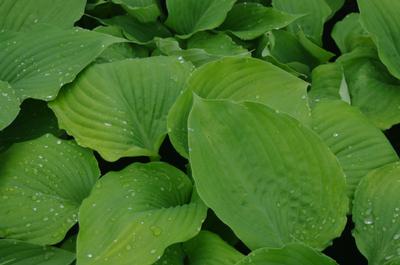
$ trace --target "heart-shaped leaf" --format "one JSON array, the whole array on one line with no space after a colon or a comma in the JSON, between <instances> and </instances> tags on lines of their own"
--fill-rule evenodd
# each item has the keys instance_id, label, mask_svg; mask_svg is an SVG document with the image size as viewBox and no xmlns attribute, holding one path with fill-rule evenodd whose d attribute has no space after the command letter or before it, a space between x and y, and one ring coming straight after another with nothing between
<instances>
[{"instance_id":1,"label":"heart-shaped leaf","mask_svg":"<svg viewBox=\"0 0 400 265\"><path fill-rule=\"evenodd\" d=\"M219 29L225 30L244 40L249 40L254 39L271 30L285 27L301 16L285 13L275 9L267 7L257 3L237 3L228 14L226 19Z\"/></svg>"},{"instance_id":2,"label":"heart-shaped leaf","mask_svg":"<svg viewBox=\"0 0 400 265\"><path fill-rule=\"evenodd\" d=\"M58 139L52 135L48 134L34 140L15 144L0 155L0 160L3 164L0 168L0 237L18 239L42 245L57 243L63 239L66 233L77 221L78 209L83 199L88 196L100 173L95 158L91 152L78 146L73 142Z\"/></svg>"},{"instance_id":3,"label":"heart-shaped leaf","mask_svg":"<svg viewBox=\"0 0 400 265\"><path fill-rule=\"evenodd\" d=\"M243 254L242 254L224 241L217 235L213 233L206 231L201 231L196 237L183 244L185 252L188 257L188 264L193 265L201 265L205 264L210 265L230 265L234 264L243 258Z\"/></svg>"},{"instance_id":4,"label":"heart-shaped leaf","mask_svg":"<svg viewBox=\"0 0 400 265\"><path fill-rule=\"evenodd\" d=\"M73 253L60 249L53 247L45 247L24 242L20 241L4 239L0 239L0 264L5 265L62 265L70 265L75 258L75 256Z\"/></svg>"},{"instance_id":5,"label":"heart-shaped leaf","mask_svg":"<svg viewBox=\"0 0 400 265\"><path fill-rule=\"evenodd\" d=\"M195 93L204 98L215 99L228 99L236 101L254 101L266 104L281 111L288 113L302 121L307 122L310 117L310 111L308 106L306 93L307 83L269 63L260 60L247 58L225 58L217 61L209 63L195 70L188 81L185 92L178 99L172 108L168 116L168 125L170 138L174 146L181 155L188 157L187 136L188 127L187 122L188 116L192 106L192 93Z\"/></svg>"},{"instance_id":6,"label":"heart-shaped leaf","mask_svg":"<svg viewBox=\"0 0 400 265\"><path fill-rule=\"evenodd\" d=\"M248 255L248 256L239 262L234 265L292 265L296 264L313 265L338 265L335 261L324 255L304 245L298 244L290 244L278 249L270 248L263 248L256 250Z\"/></svg>"},{"instance_id":7,"label":"heart-shaped leaf","mask_svg":"<svg viewBox=\"0 0 400 265\"><path fill-rule=\"evenodd\" d=\"M288 115L279 113L262 104L251 102L241 104L219 100L202 100L197 97L189 118L189 150L193 176L200 196L222 221L227 224L244 243L253 250L262 247L279 247L292 242L301 242L318 249L326 247L332 239L340 235L345 225L348 202L344 175L335 156L316 134Z\"/></svg>"},{"instance_id":8,"label":"heart-shaped leaf","mask_svg":"<svg viewBox=\"0 0 400 265\"><path fill-rule=\"evenodd\" d=\"M368 172L384 165L398 160L397 154L383 133L370 122L358 109L340 101L327 101L318 103L312 112L313 124L313 128L320 136L330 148L337 157L346 175L347 188L348 194L352 201L354 192L360 180L367 175Z\"/></svg>"},{"instance_id":9,"label":"heart-shaped leaf","mask_svg":"<svg viewBox=\"0 0 400 265\"><path fill-rule=\"evenodd\" d=\"M390 261L394 262L399 257L400 241L400 196L399 192L400 186L400 163L396 162L377 169L369 173L360 183L356 191L353 209L353 219L355 223L355 229L353 232L358 248L368 260L368 264L373 265L389 264Z\"/></svg>"},{"instance_id":10,"label":"heart-shaped leaf","mask_svg":"<svg viewBox=\"0 0 400 265\"><path fill-rule=\"evenodd\" d=\"M70 0L66 2L63 0L37 0L33 1L29 0L2 0L0 3L0 31L15 31L28 30L37 24L49 24L63 28L71 28L75 22L83 15L86 2L85 0Z\"/></svg>"},{"instance_id":11,"label":"heart-shaped leaf","mask_svg":"<svg viewBox=\"0 0 400 265\"><path fill-rule=\"evenodd\" d=\"M174 57L165 57L161 56L142 59L127 60L105 64L95 65L89 68L70 86L63 90L55 101L51 102L50 106L58 117L60 126L73 136L80 145L89 147L97 151L108 161L114 161L125 156L157 156L159 148L167 132L166 117L170 108L183 89L184 84L192 69L192 65ZM96 94L96 100L92 99Z\"/></svg>"},{"instance_id":12,"label":"heart-shaped leaf","mask_svg":"<svg viewBox=\"0 0 400 265\"><path fill-rule=\"evenodd\" d=\"M196 32L215 28L222 24L227 15L228 11L233 7L235 0L204 0L200 1L196 0L187 0L183 1L179 0L167 0L168 17L165 24L179 34L181 38L188 38Z\"/></svg>"},{"instance_id":13,"label":"heart-shaped leaf","mask_svg":"<svg viewBox=\"0 0 400 265\"><path fill-rule=\"evenodd\" d=\"M188 240L197 234L206 215L206 206L194 195L190 203L192 193L192 184L187 176L180 171L165 163L156 162L154 163L142 164L136 163L119 172L111 172L101 178L89 197L83 203L79 213L80 225L80 231L78 237L78 246L77 259L79 264L84 265L92 264L101 265L117 264L122 265L150 265L157 261L168 246Z\"/></svg>"}]
</instances>

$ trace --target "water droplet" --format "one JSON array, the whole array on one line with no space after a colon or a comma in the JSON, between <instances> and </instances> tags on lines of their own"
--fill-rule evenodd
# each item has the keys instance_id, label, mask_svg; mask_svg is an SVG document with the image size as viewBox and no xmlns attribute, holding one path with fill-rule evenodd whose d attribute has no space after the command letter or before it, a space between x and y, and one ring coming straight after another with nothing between
<instances>
[{"instance_id":1,"label":"water droplet","mask_svg":"<svg viewBox=\"0 0 400 265\"><path fill-rule=\"evenodd\" d=\"M338 137L340 135L337 133L333 133L333 137Z\"/></svg>"},{"instance_id":2,"label":"water droplet","mask_svg":"<svg viewBox=\"0 0 400 265\"><path fill-rule=\"evenodd\" d=\"M88 258L92 258L94 256L92 254L88 254L87 256Z\"/></svg>"},{"instance_id":3,"label":"water droplet","mask_svg":"<svg viewBox=\"0 0 400 265\"><path fill-rule=\"evenodd\" d=\"M374 221L372 217L368 217L364 219L364 224L369 225L371 225L375 222Z\"/></svg>"},{"instance_id":4,"label":"water droplet","mask_svg":"<svg viewBox=\"0 0 400 265\"><path fill-rule=\"evenodd\" d=\"M151 226L150 229L152 232L154 236L160 236L162 232L162 229L160 227L156 226Z\"/></svg>"}]
</instances>

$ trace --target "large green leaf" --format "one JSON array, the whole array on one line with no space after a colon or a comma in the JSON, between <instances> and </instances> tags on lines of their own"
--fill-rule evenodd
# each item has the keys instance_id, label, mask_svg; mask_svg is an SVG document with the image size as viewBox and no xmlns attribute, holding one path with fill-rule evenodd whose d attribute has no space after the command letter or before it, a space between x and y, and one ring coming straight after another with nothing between
<instances>
[{"instance_id":1,"label":"large green leaf","mask_svg":"<svg viewBox=\"0 0 400 265\"><path fill-rule=\"evenodd\" d=\"M4 82L0 80L0 130L1 130L8 126L14 120L18 113L20 109L19 107L20 101L18 97L16 95L15 90L13 90L11 86L8 82Z\"/></svg>"},{"instance_id":2,"label":"large green leaf","mask_svg":"<svg viewBox=\"0 0 400 265\"><path fill-rule=\"evenodd\" d=\"M371 34L374 41L378 48L379 57L386 66L391 74L400 79L400 19L398 11L400 8L400 1L394 0L358 0L362 23L366 30Z\"/></svg>"},{"instance_id":3,"label":"large green leaf","mask_svg":"<svg viewBox=\"0 0 400 265\"><path fill-rule=\"evenodd\" d=\"M327 101L318 103L312 112L313 124L313 129L317 132L338 158L346 177L348 196L352 199L355 190L360 180L367 175L368 172L384 165L399 160L395 151L383 133L370 122L358 109L340 101Z\"/></svg>"},{"instance_id":4,"label":"large green leaf","mask_svg":"<svg viewBox=\"0 0 400 265\"><path fill-rule=\"evenodd\" d=\"M331 15L332 17L336 11L337 11L344 5L345 1L346 0L325 0L325 1L330 7L332 12Z\"/></svg>"},{"instance_id":5,"label":"large green leaf","mask_svg":"<svg viewBox=\"0 0 400 265\"><path fill-rule=\"evenodd\" d=\"M288 26L288 29L296 34L300 29L304 32L306 36L311 38L316 44L321 45L322 43L322 36L324 24L330 15L332 11L329 5L323 0L273 0L273 5L276 9L281 10L285 12L293 14L304 15L304 16L296 20L295 22Z\"/></svg>"},{"instance_id":6,"label":"large green leaf","mask_svg":"<svg viewBox=\"0 0 400 265\"><path fill-rule=\"evenodd\" d=\"M378 127L382 129L387 129L400 122L400 81L389 74L385 66L380 61L377 57L375 49L367 46L359 46L351 52L340 57L338 61L343 65L344 71L350 94L352 105L357 107Z\"/></svg>"},{"instance_id":7,"label":"large green leaf","mask_svg":"<svg viewBox=\"0 0 400 265\"><path fill-rule=\"evenodd\" d=\"M231 227L237 236L251 249L263 247L281 247L285 244L298 241L319 249L326 247L332 239L340 235L345 225L348 202L344 175L335 156L316 134L288 115L279 113L262 104L250 102L240 104L221 100L202 100L197 97L189 118L189 145L192 173L200 196L222 221Z\"/></svg>"},{"instance_id":8,"label":"large green leaf","mask_svg":"<svg viewBox=\"0 0 400 265\"><path fill-rule=\"evenodd\" d=\"M245 3L236 4L228 14L226 19L219 29L225 30L244 40L249 40L254 39L271 30L285 27L301 16L293 15L279 11L275 9L267 7L257 3Z\"/></svg>"},{"instance_id":9,"label":"large green leaf","mask_svg":"<svg viewBox=\"0 0 400 265\"><path fill-rule=\"evenodd\" d=\"M362 42L369 38L369 35L361 25L360 20L360 13L351 13L342 20L336 23L332 31L332 36L336 43L342 53L346 53L351 51L358 45L362 44Z\"/></svg>"},{"instance_id":10,"label":"large green leaf","mask_svg":"<svg viewBox=\"0 0 400 265\"><path fill-rule=\"evenodd\" d=\"M0 79L9 83L14 91L15 96L21 101L27 98L33 98L47 100L54 99L60 89L63 85L72 81L78 73L98 56L107 46L117 42L121 42L121 40L111 36L76 28L74 29L63 30L51 27L39 27L34 30L27 32L16 33L0 32ZM19 103L14 97L13 102L17 108ZM11 111L8 115L8 119L11 119ZM14 118L18 112L14 111Z\"/></svg>"},{"instance_id":11,"label":"large green leaf","mask_svg":"<svg viewBox=\"0 0 400 265\"><path fill-rule=\"evenodd\" d=\"M99 20L103 23L109 26L114 26L120 28L124 34L126 38L134 43L143 45L144 44L150 44L154 38L159 37L169 37L171 34L167 28L164 25L157 21L153 22L144 23L134 18L127 15L121 16L115 16L109 19L105 19Z\"/></svg>"},{"instance_id":12,"label":"large green leaf","mask_svg":"<svg viewBox=\"0 0 400 265\"><path fill-rule=\"evenodd\" d=\"M210 265L232 265L234 264L243 258L243 254L242 254L235 249L224 241L217 235L213 233L206 231L202 231L194 238L187 242L183 244L185 251L188 257L188 264L193 265L201 265L205 264Z\"/></svg>"},{"instance_id":13,"label":"large green leaf","mask_svg":"<svg viewBox=\"0 0 400 265\"><path fill-rule=\"evenodd\" d=\"M60 126L73 136L80 145L92 148L97 151L108 161L114 161L125 156L157 156L159 148L167 132L166 118L170 108L183 89L184 84L192 69L192 65L174 57L166 57L161 56L142 59L127 60L105 64L95 65L89 68L70 86L63 90L55 101L51 102L50 106L58 117Z\"/></svg>"},{"instance_id":14,"label":"large green leaf","mask_svg":"<svg viewBox=\"0 0 400 265\"><path fill-rule=\"evenodd\" d=\"M187 133L188 129L187 122L188 116L191 109L193 98L191 93L195 93L201 97L212 99L230 99L236 101L254 101L266 104L278 110L289 114L304 122L308 121L310 114L306 95L307 83L284 71L269 63L260 60L247 58L226 58L221 60L209 63L197 69L188 81L185 92L178 99L172 108L168 116L168 128L171 141L180 154L186 157L188 156L187 139Z\"/></svg>"},{"instance_id":15,"label":"large green leaf","mask_svg":"<svg viewBox=\"0 0 400 265\"><path fill-rule=\"evenodd\" d=\"M73 253L60 249L52 247L45 247L24 242L13 240L4 239L0 239L0 264L5 265L70 265L75 258L75 256Z\"/></svg>"},{"instance_id":16,"label":"large green leaf","mask_svg":"<svg viewBox=\"0 0 400 265\"><path fill-rule=\"evenodd\" d=\"M313 70L311 78L312 78L312 86L309 95L310 101L312 106L318 102L322 99L329 99L331 100L340 99L350 104L351 104L351 99L349 93L347 84L344 75L343 71L343 67L338 63L333 63L329 64L324 64L317 67Z\"/></svg>"},{"instance_id":17,"label":"large green leaf","mask_svg":"<svg viewBox=\"0 0 400 265\"><path fill-rule=\"evenodd\" d=\"M96 160L91 152L78 146L73 142L58 139L52 135L48 134L35 140L15 144L6 151L0 154L0 160L2 164L0 171L0 237L18 239L39 244L55 244L62 240L67 232L77 221L78 209L83 199L88 196L99 175L99 171Z\"/></svg>"},{"instance_id":18,"label":"large green leaf","mask_svg":"<svg viewBox=\"0 0 400 265\"><path fill-rule=\"evenodd\" d=\"M192 184L187 176L180 171L165 163L156 162L145 164L136 163L119 172L111 172L102 177L88 198L83 203L79 213L80 229L78 237L78 249L77 256L78 264L83 265L93 264L100 265L116 264L121 265L147 265L152 264L160 258L166 248L170 245L188 240L197 234L206 215L206 207L195 195L189 203L192 192Z\"/></svg>"},{"instance_id":19,"label":"large green leaf","mask_svg":"<svg viewBox=\"0 0 400 265\"><path fill-rule=\"evenodd\" d=\"M151 22L156 21L159 15L161 14L160 11L157 0L112 0L113 3L119 4L132 16L139 20L141 22Z\"/></svg>"},{"instance_id":20,"label":"large green leaf","mask_svg":"<svg viewBox=\"0 0 400 265\"><path fill-rule=\"evenodd\" d=\"M47 133L51 133L57 136L62 134L57 125L57 119L51 110L47 107L47 103L39 100L27 99L22 103L20 112L12 124L0 132L0 152L14 143L21 142L37 138Z\"/></svg>"},{"instance_id":21,"label":"large green leaf","mask_svg":"<svg viewBox=\"0 0 400 265\"><path fill-rule=\"evenodd\" d=\"M399 192L400 186L400 163L396 162L375 170L368 174L361 182L356 191L353 210L353 219L355 223L355 229L353 232L358 248L368 260L370 265L377 265L386 264L386 262L392 261L399 257L400 241L400 196Z\"/></svg>"},{"instance_id":22,"label":"large green leaf","mask_svg":"<svg viewBox=\"0 0 400 265\"><path fill-rule=\"evenodd\" d=\"M67 2L63 0L2 0L0 3L0 31L14 31L27 30L38 24L49 24L63 28L69 28L73 26L74 22L78 20L83 15L86 2L85 0L70 0Z\"/></svg>"},{"instance_id":23,"label":"large green leaf","mask_svg":"<svg viewBox=\"0 0 400 265\"><path fill-rule=\"evenodd\" d=\"M185 1L177 0L167 0L168 18L166 21L166 25L171 28L183 38L187 38L196 32L215 28L222 24L227 15L228 11L231 9L235 2L235 0L183 0Z\"/></svg>"},{"instance_id":24,"label":"large green leaf","mask_svg":"<svg viewBox=\"0 0 400 265\"><path fill-rule=\"evenodd\" d=\"M263 248L256 250L248 255L248 256L239 262L234 265L292 265L296 264L307 265L338 265L335 261L324 255L304 245L298 244L290 244L280 248Z\"/></svg>"}]
</instances>

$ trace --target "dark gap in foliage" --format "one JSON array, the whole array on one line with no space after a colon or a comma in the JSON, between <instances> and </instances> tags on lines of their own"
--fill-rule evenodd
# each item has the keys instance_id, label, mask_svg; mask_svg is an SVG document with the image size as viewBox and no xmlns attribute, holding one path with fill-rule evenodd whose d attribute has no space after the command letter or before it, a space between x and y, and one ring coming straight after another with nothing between
<instances>
[{"instance_id":1,"label":"dark gap in foliage","mask_svg":"<svg viewBox=\"0 0 400 265\"><path fill-rule=\"evenodd\" d=\"M246 255L247 255L252 251L241 241L239 241L235 246L235 248L243 254Z\"/></svg>"},{"instance_id":2,"label":"dark gap in foliage","mask_svg":"<svg viewBox=\"0 0 400 265\"><path fill-rule=\"evenodd\" d=\"M353 264L362 265L367 265L368 263L366 259L362 255L357 248L355 241L351 233L352 229L354 228L354 224L351 219L351 216L349 216L345 229L340 237L334 240L332 245L323 251L323 253L336 260L337 263L343 265L349 265Z\"/></svg>"},{"instance_id":3,"label":"dark gap in foliage","mask_svg":"<svg viewBox=\"0 0 400 265\"><path fill-rule=\"evenodd\" d=\"M79 225L77 222L67 233L63 240L54 246L59 247L60 247L68 240L72 237L76 236L78 234L79 230Z\"/></svg>"},{"instance_id":4,"label":"dark gap in foliage","mask_svg":"<svg viewBox=\"0 0 400 265\"><path fill-rule=\"evenodd\" d=\"M328 50L336 54L336 56L332 58L331 62L336 60L336 59L340 54L339 48L337 46L331 35L333 29L335 25L338 21L340 21L350 13L357 12L358 12L358 8L356 0L346 0L345 4L343 5L341 9L337 11L333 17L324 25L323 40L323 47Z\"/></svg>"},{"instance_id":5,"label":"dark gap in foliage","mask_svg":"<svg viewBox=\"0 0 400 265\"><path fill-rule=\"evenodd\" d=\"M109 162L105 160L96 152L94 152L96 158L98 162L101 173L103 175L111 171L119 171L123 169L127 166L131 164L136 162L145 163L149 162L149 158L147 157L125 157L118 160L114 162Z\"/></svg>"},{"instance_id":6,"label":"dark gap in foliage","mask_svg":"<svg viewBox=\"0 0 400 265\"><path fill-rule=\"evenodd\" d=\"M399 139L400 131L400 124L396 124L398 125L395 125L391 128L388 130L384 133L399 156L400 154L400 137Z\"/></svg>"},{"instance_id":7,"label":"dark gap in foliage","mask_svg":"<svg viewBox=\"0 0 400 265\"><path fill-rule=\"evenodd\" d=\"M160 148L159 153L161 157L161 161L168 163L173 165L179 169L185 172L187 172L187 166L188 162L184 157L180 156L177 152L173 147L168 137L167 136Z\"/></svg>"},{"instance_id":8,"label":"dark gap in foliage","mask_svg":"<svg viewBox=\"0 0 400 265\"><path fill-rule=\"evenodd\" d=\"M89 16L83 15L80 20L75 23L75 27L76 26L83 28L92 30L93 29L99 26L100 24L97 20Z\"/></svg>"}]
</instances>

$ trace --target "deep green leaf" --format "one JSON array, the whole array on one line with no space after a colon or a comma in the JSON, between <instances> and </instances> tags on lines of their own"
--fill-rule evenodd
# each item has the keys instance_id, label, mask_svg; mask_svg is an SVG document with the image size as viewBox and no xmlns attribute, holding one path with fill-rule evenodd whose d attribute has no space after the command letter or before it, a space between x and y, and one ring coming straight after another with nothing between
<instances>
[{"instance_id":1,"label":"deep green leaf","mask_svg":"<svg viewBox=\"0 0 400 265\"><path fill-rule=\"evenodd\" d=\"M328 257L304 245L298 244L290 244L278 249L274 248L262 248L254 251L241 261L234 265L292 265L296 264L313 265L338 265L335 261Z\"/></svg>"},{"instance_id":2,"label":"deep green leaf","mask_svg":"<svg viewBox=\"0 0 400 265\"><path fill-rule=\"evenodd\" d=\"M251 249L263 247L279 247L292 242L301 242L321 250L328 245L332 239L340 235L345 225L348 202L344 175L335 156L316 134L288 115L279 113L262 104L249 102L241 104L218 100L202 100L197 97L189 118L189 145L192 173L199 195L224 223L230 226L237 236Z\"/></svg>"},{"instance_id":3,"label":"deep green leaf","mask_svg":"<svg viewBox=\"0 0 400 265\"><path fill-rule=\"evenodd\" d=\"M201 97L211 99L230 99L236 101L254 101L266 104L278 110L289 114L306 123L308 122L310 114L306 96L307 83L278 68L271 64L257 59L237 58L226 58L218 61L209 63L197 69L188 81L185 92L178 99L173 106L168 116L168 126L170 139L177 150L180 154L186 157L188 156L187 139L187 130L188 132L187 120L192 104L192 93L195 93Z\"/></svg>"},{"instance_id":4,"label":"deep green leaf","mask_svg":"<svg viewBox=\"0 0 400 265\"><path fill-rule=\"evenodd\" d=\"M400 17L398 12L400 9L400 1L394 0L358 0L362 23L366 30L371 34L374 41L378 48L379 57L386 66L391 74L400 79Z\"/></svg>"},{"instance_id":5,"label":"deep green leaf","mask_svg":"<svg viewBox=\"0 0 400 265\"><path fill-rule=\"evenodd\" d=\"M225 30L244 40L249 40L254 39L271 30L285 27L290 24L301 16L285 13L269 7L266 7L257 3L237 3L228 14L226 19L219 29Z\"/></svg>"},{"instance_id":6,"label":"deep green leaf","mask_svg":"<svg viewBox=\"0 0 400 265\"><path fill-rule=\"evenodd\" d=\"M158 1L156 0L112 0L114 3L122 5L122 6L128 13L129 14L137 19L141 22L155 22L161 13L158 5Z\"/></svg>"},{"instance_id":7,"label":"deep green leaf","mask_svg":"<svg viewBox=\"0 0 400 265\"><path fill-rule=\"evenodd\" d=\"M303 16L287 27L292 32L296 33L300 30L304 32L306 36L311 38L316 44L321 45L322 43L322 36L324 24L330 15L332 11L329 5L323 0L273 0L273 6L277 9L292 14L303 15Z\"/></svg>"},{"instance_id":8,"label":"deep green leaf","mask_svg":"<svg viewBox=\"0 0 400 265\"><path fill-rule=\"evenodd\" d=\"M355 229L353 232L358 248L368 260L368 264L373 265L380 265L398 258L400 245L400 196L399 192L400 186L400 163L396 162L375 170L368 174L361 182L356 191L353 210L353 220L355 223Z\"/></svg>"},{"instance_id":9,"label":"deep green leaf","mask_svg":"<svg viewBox=\"0 0 400 265\"><path fill-rule=\"evenodd\" d=\"M173 265L184 265L185 254L182 247L182 244L176 244L169 247L165 250L163 255L158 261L153 264L156 265L168 265L166 264Z\"/></svg>"},{"instance_id":10,"label":"deep green leaf","mask_svg":"<svg viewBox=\"0 0 400 265\"><path fill-rule=\"evenodd\" d=\"M99 171L96 160L91 152L78 146L73 142L58 139L52 135L48 134L34 140L15 144L0 155L0 160L3 164L0 168L0 237L24 240L33 243L46 245L60 242L64 237L66 233L77 221L78 209L83 199L88 196L99 175Z\"/></svg>"},{"instance_id":11,"label":"deep green leaf","mask_svg":"<svg viewBox=\"0 0 400 265\"><path fill-rule=\"evenodd\" d=\"M352 199L355 190L360 180L367 175L368 172L384 165L399 160L395 151L383 133L370 122L358 109L340 101L328 101L318 103L312 112L313 124L313 128L320 136L330 148L337 157L341 165L346 176L347 188L348 196Z\"/></svg>"},{"instance_id":12,"label":"deep green leaf","mask_svg":"<svg viewBox=\"0 0 400 265\"><path fill-rule=\"evenodd\" d=\"M21 142L37 138L47 133L51 133L56 136L61 135L61 131L58 129L57 120L52 111L47 107L47 103L39 100L27 99L22 103L20 112L12 124L0 132L0 151L4 150L14 143Z\"/></svg>"},{"instance_id":13,"label":"deep green leaf","mask_svg":"<svg viewBox=\"0 0 400 265\"><path fill-rule=\"evenodd\" d=\"M332 14L331 12L330 18L331 17L345 4L345 0L325 0L325 1L329 6L331 10Z\"/></svg>"},{"instance_id":14,"label":"deep green leaf","mask_svg":"<svg viewBox=\"0 0 400 265\"><path fill-rule=\"evenodd\" d=\"M80 223L80 229L78 237L78 249L77 256L78 264L83 265L93 264L100 265L116 264L121 265L150 265L157 261L168 246L188 240L197 234L206 215L206 207L195 195L189 203L192 192L192 184L187 176L180 171L165 163L155 162L145 164L135 163L118 172L110 172L101 178L89 197L83 203L79 213Z\"/></svg>"},{"instance_id":15,"label":"deep green leaf","mask_svg":"<svg viewBox=\"0 0 400 265\"><path fill-rule=\"evenodd\" d=\"M340 57L338 61L343 65L344 71L350 94L352 105L357 107L378 127L382 129L387 129L400 122L400 81L389 74L385 66L380 61L377 56L375 49L367 46L363 47L358 47L351 52Z\"/></svg>"},{"instance_id":16,"label":"deep green leaf","mask_svg":"<svg viewBox=\"0 0 400 265\"><path fill-rule=\"evenodd\" d=\"M206 231L202 231L194 238L187 242L183 244L185 251L188 257L188 261L190 265L201 265L205 264L210 265L232 265L234 264L243 258L243 254L242 254L224 241L217 235L213 233Z\"/></svg>"},{"instance_id":17,"label":"deep green leaf","mask_svg":"<svg viewBox=\"0 0 400 265\"><path fill-rule=\"evenodd\" d=\"M75 22L83 15L86 2L85 0L68 0L68 2L61 0L0 0L0 32L5 30L8 31L15 31L28 30L37 24L49 24L63 28L71 28Z\"/></svg>"},{"instance_id":18,"label":"deep green leaf","mask_svg":"<svg viewBox=\"0 0 400 265\"><path fill-rule=\"evenodd\" d=\"M0 264L3 265L70 265L73 260L75 259L75 255L73 253L60 249L53 247L45 247L24 242L14 240L0 239Z\"/></svg>"},{"instance_id":19,"label":"deep green leaf","mask_svg":"<svg viewBox=\"0 0 400 265\"><path fill-rule=\"evenodd\" d=\"M192 65L175 57L164 57L160 56L143 59L134 59L105 64L95 65L87 69L72 85L61 91L59 97L49 104L58 118L60 126L73 136L80 145L91 148L99 152L107 161L114 161L122 157L131 156L157 156L159 148L167 132L167 126L166 122L168 111L182 91L186 80L192 69Z\"/></svg>"},{"instance_id":20,"label":"deep green leaf","mask_svg":"<svg viewBox=\"0 0 400 265\"><path fill-rule=\"evenodd\" d=\"M215 28L222 24L227 15L228 11L231 9L235 2L235 0L183 0L167 0L168 18L165 23L169 27L179 34L181 38L187 38L197 32Z\"/></svg>"}]
</instances>

